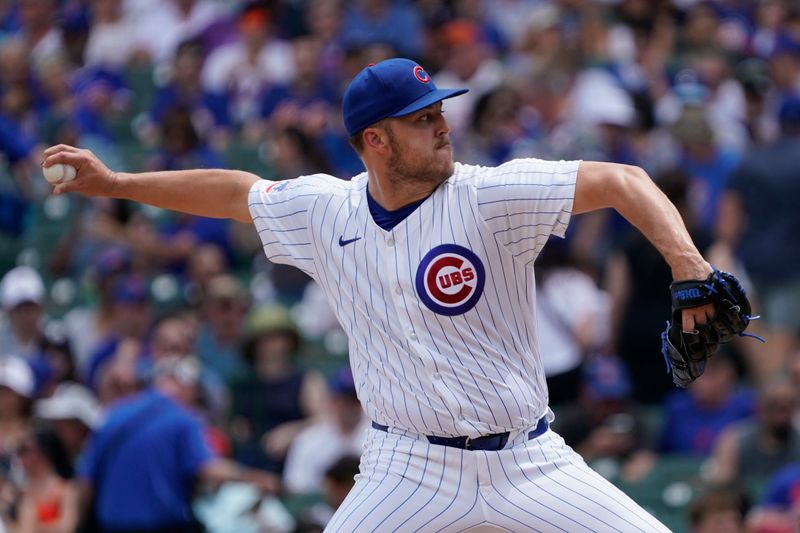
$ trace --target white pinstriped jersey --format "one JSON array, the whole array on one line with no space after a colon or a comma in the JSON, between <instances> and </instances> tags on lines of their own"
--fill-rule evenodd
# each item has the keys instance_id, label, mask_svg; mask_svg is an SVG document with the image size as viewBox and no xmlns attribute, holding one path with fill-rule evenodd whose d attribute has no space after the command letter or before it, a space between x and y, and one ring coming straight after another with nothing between
<instances>
[{"instance_id":1,"label":"white pinstriped jersey","mask_svg":"<svg viewBox=\"0 0 800 533\"><path fill-rule=\"evenodd\" d=\"M455 164L454 174L405 219L388 232L377 226L370 213L366 195L367 173L363 173L346 182L327 175L314 175L278 182L258 181L250 190L249 207L268 259L300 267L322 286L350 340L350 358L359 398L368 416L378 423L422 434L471 437L530 427L546 412L548 396L536 341L533 262L551 234L563 237L570 219L579 162L520 159L492 168Z\"/></svg>"}]
</instances>

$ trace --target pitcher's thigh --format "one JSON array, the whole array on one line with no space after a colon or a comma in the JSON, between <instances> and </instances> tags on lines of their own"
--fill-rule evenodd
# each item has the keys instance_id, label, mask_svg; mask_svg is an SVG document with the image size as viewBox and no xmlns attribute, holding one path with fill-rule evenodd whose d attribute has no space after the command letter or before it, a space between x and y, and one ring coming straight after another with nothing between
<instances>
[{"instance_id":1,"label":"pitcher's thigh","mask_svg":"<svg viewBox=\"0 0 800 533\"><path fill-rule=\"evenodd\" d=\"M355 485L326 528L326 533L396 532L462 531L479 523L474 517L477 501L477 483L474 465L466 465L463 450L431 445L427 443L405 439L388 451L385 446L365 452Z\"/></svg>"},{"instance_id":2,"label":"pitcher's thigh","mask_svg":"<svg viewBox=\"0 0 800 533\"><path fill-rule=\"evenodd\" d=\"M560 437L554 434L544 438L543 442L503 451L499 454L487 456L488 471L494 491L480 491L490 509L490 520L512 530L521 523L542 532L640 532L645 533L670 532L667 528L624 493L586 465L582 458L565 445Z\"/></svg>"}]
</instances>

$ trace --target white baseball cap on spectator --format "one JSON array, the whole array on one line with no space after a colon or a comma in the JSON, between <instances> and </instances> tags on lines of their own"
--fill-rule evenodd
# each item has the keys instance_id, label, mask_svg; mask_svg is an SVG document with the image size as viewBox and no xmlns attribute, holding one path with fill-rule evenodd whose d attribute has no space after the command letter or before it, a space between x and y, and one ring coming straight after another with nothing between
<instances>
[{"instance_id":1,"label":"white baseball cap on spectator","mask_svg":"<svg viewBox=\"0 0 800 533\"><path fill-rule=\"evenodd\" d=\"M23 303L32 302L40 305L44 302L45 296L45 288L41 277L36 270L28 266L19 266L7 272L0 283L0 304L4 309L9 310L14 308Z\"/></svg>"},{"instance_id":2,"label":"white baseball cap on spectator","mask_svg":"<svg viewBox=\"0 0 800 533\"><path fill-rule=\"evenodd\" d=\"M31 398L33 394L35 385L33 371L26 361L21 358L14 356L8 357L0 357L0 386L10 389L25 398Z\"/></svg>"},{"instance_id":3,"label":"white baseball cap on spectator","mask_svg":"<svg viewBox=\"0 0 800 533\"><path fill-rule=\"evenodd\" d=\"M77 420L83 423L88 429L94 429L100 424L102 416L101 408L95 396L88 388L76 383L62 383L55 390L52 396L38 401L35 406L35 412L38 417L47 420Z\"/></svg>"}]
</instances>

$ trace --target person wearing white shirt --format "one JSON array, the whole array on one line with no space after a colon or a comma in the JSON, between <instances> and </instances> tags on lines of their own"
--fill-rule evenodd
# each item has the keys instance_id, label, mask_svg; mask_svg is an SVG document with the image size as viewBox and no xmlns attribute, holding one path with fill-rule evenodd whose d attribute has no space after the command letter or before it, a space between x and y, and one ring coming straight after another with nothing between
<instances>
[{"instance_id":1,"label":"person wearing white shirt","mask_svg":"<svg viewBox=\"0 0 800 533\"><path fill-rule=\"evenodd\" d=\"M197 36L218 20L225 15L225 10L218 3L207 0L169 0L165 1L152 2L152 8L145 10L136 10L136 34L134 38L144 49L149 55L154 64L162 64L172 58L179 44L183 41Z\"/></svg>"},{"instance_id":2,"label":"person wearing white shirt","mask_svg":"<svg viewBox=\"0 0 800 533\"><path fill-rule=\"evenodd\" d=\"M271 26L270 13L260 7L242 10L238 21L241 39L219 47L210 54L201 73L201 82L206 90L217 93L228 92L231 97L231 116L235 122L241 123L256 117L260 110L261 98L266 87L289 82L294 77L295 69L292 48L289 43L272 37L270 30Z\"/></svg>"},{"instance_id":3,"label":"person wearing white shirt","mask_svg":"<svg viewBox=\"0 0 800 533\"><path fill-rule=\"evenodd\" d=\"M131 35L135 35L136 25L131 16L122 10L121 0L97 0L92 6L93 22L84 53L84 59L87 65L100 65L117 70L125 67L140 47L136 39L131 39Z\"/></svg>"},{"instance_id":4,"label":"person wearing white shirt","mask_svg":"<svg viewBox=\"0 0 800 533\"><path fill-rule=\"evenodd\" d=\"M369 421L364 415L356 394L353 378L349 368L345 367L334 376L331 385L330 417L308 427L298 434L289 449L283 474L284 486L287 491L297 494L305 494L319 491L326 471L332 465L340 458L347 455L360 456L364 442Z\"/></svg>"}]
</instances>

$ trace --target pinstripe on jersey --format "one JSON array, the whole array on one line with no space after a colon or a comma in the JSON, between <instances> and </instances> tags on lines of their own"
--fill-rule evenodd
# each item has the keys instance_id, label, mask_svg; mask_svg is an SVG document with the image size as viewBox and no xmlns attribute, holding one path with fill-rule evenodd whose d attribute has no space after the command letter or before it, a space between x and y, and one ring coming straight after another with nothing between
<instances>
[{"instance_id":1,"label":"pinstripe on jersey","mask_svg":"<svg viewBox=\"0 0 800 533\"><path fill-rule=\"evenodd\" d=\"M546 411L548 397L535 339L533 261L551 234L563 236L570 219L578 162L553 162L523 158L492 168L456 164L454 174L410 215L390 231L381 230L371 218L366 199L367 173L346 182L327 175L307 176L270 186L270 181L257 182L250 191L249 206L267 256L274 262L291 264L306 272L322 286L350 340L350 358L359 397L368 416L378 423L423 434L476 436L533 426ZM415 278L424 256L440 245L458 245L476 254L485 269L482 294L473 307L453 316L435 312L419 298Z\"/></svg>"}]
</instances>

